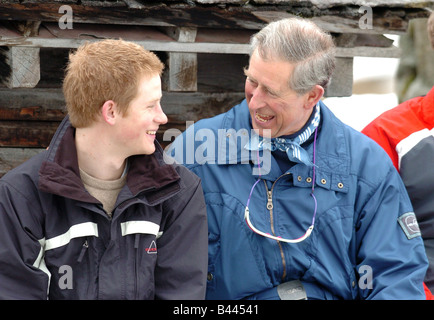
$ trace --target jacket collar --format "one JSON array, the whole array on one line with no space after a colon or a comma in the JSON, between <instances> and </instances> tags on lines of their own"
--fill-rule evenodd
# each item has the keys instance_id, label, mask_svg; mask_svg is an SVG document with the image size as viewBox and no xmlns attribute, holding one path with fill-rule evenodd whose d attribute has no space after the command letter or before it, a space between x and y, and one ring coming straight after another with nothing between
<instances>
[{"instance_id":1,"label":"jacket collar","mask_svg":"<svg viewBox=\"0 0 434 320\"><path fill-rule=\"evenodd\" d=\"M63 120L59 126L51 142L39 171L39 187L42 191L55 194L76 200L93 203L99 203L96 199L91 196L85 189L80 177L77 158L77 153L75 145L75 128L71 126L68 115ZM156 151L151 155L143 155L133 156L129 158L129 168L126 185L129 189L132 196L136 196L142 192L146 192L146 198L149 203L156 203L160 198L179 191L180 187L179 183L180 178L175 169L170 165L164 164L163 151L160 145L156 141ZM161 193L159 191L165 187L165 192Z\"/></svg>"},{"instance_id":2,"label":"jacket collar","mask_svg":"<svg viewBox=\"0 0 434 320\"><path fill-rule=\"evenodd\" d=\"M342 181L348 179L350 162L349 151L345 135L344 124L338 120L322 101L320 101L321 115L321 123L317 138L316 151L317 179L321 179L321 173L328 176L328 181L335 179ZM222 123L223 132L227 133L231 132L237 134L226 134L226 139L222 139L218 141L219 147L219 152L226 152L226 164L246 163L250 161L256 163L256 152L245 152L243 142L239 142L243 132L250 136L252 127L250 121L250 116L246 99L241 103L226 113ZM297 177L301 175L305 177L311 174L312 169L303 164L296 164L288 171ZM265 179L275 180L276 176L276 170L271 170L268 175L261 176ZM311 157L313 157L313 144L311 143L306 149ZM339 188L339 191L345 191L345 188ZM277 166L272 162L272 168ZM332 140L326 137L334 137Z\"/></svg>"}]
</instances>

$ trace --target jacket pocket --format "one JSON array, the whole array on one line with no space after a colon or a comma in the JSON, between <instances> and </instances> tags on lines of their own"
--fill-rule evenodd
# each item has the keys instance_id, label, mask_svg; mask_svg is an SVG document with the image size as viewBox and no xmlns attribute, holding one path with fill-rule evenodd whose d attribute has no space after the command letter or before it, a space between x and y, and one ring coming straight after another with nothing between
<instances>
[{"instance_id":1,"label":"jacket pocket","mask_svg":"<svg viewBox=\"0 0 434 320\"><path fill-rule=\"evenodd\" d=\"M134 242L134 252L131 256L132 260L125 268L127 269L131 266L131 274L126 273L127 283L131 284L131 291L128 295L129 298L140 300L154 299L155 289L154 269L155 269L157 258L157 250L156 239L154 235L149 235L137 233L130 236L130 240Z\"/></svg>"}]
</instances>

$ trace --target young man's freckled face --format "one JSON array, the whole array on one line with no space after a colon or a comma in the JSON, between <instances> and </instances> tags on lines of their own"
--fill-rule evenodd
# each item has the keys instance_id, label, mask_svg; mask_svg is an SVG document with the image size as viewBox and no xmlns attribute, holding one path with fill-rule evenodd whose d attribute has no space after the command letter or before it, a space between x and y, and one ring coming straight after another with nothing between
<instances>
[{"instance_id":1,"label":"young man's freckled face","mask_svg":"<svg viewBox=\"0 0 434 320\"><path fill-rule=\"evenodd\" d=\"M155 150L154 140L160 125L167 123L168 119L164 113L160 104L160 100L162 96L161 85L161 80L159 75L142 79L139 85L138 95L131 102L127 112L121 121L121 125L118 131L120 138L121 144L130 149L130 154L152 154Z\"/></svg>"}]
</instances>

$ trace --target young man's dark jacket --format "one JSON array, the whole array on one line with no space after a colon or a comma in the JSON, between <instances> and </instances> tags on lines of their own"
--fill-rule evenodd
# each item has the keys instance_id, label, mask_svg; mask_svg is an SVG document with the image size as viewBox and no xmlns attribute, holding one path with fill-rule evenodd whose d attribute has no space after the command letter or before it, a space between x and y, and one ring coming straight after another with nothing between
<instances>
[{"instance_id":1,"label":"young man's dark jacket","mask_svg":"<svg viewBox=\"0 0 434 320\"><path fill-rule=\"evenodd\" d=\"M0 299L204 299L206 284L207 258L207 221L202 189L199 178L183 167L165 164L161 147L156 143L155 154L130 157L126 184L120 192L111 219L105 212L101 203L89 194L84 187L80 178L74 139L75 130L66 118L59 127L48 149L6 174L0 181Z\"/></svg>"}]
</instances>

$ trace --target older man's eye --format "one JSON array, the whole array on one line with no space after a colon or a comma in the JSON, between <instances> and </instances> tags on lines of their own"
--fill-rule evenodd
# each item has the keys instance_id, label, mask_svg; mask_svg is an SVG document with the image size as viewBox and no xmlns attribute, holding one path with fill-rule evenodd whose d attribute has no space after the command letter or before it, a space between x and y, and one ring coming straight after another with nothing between
<instances>
[{"instance_id":1,"label":"older man's eye","mask_svg":"<svg viewBox=\"0 0 434 320\"><path fill-rule=\"evenodd\" d=\"M247 78L247 79L251 85L256 86L258 85L257 82L248 77Z\"/></svg>"},{"instance_id":2,"label":"older man's eye","mask_svg":"<svg viewBox=\"0 0 434 320\"><path fill-rule=\"evenodd\" d=\"M278 97L278 94L274 92L267 90L267 94L272 97L274 98Z\"/></svg>"}]
</instances>

